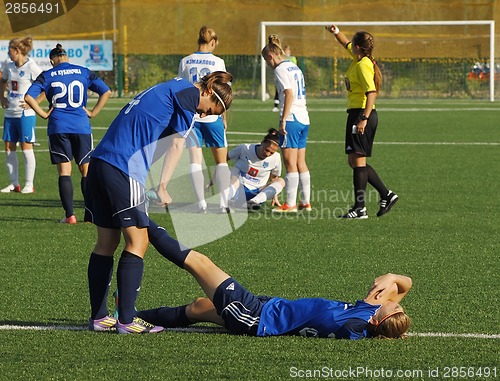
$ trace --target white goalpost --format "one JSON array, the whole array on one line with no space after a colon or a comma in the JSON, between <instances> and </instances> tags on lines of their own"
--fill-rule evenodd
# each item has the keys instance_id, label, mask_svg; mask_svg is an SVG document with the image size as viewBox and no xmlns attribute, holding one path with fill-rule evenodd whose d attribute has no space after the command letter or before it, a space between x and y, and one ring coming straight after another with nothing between
<instances>
[{"instance_id":1,"label":"white goalpost","mask_svg":"<svg viewBox=\"0 0 500 381\"><path fill-rule=\"evenodd\" d=\"M267 44L267 27L276 27L299 26L306 27L311 26L320 27L334 24L340 27L345 26L357 27L372 26L379 26L383 27L392 26L430 26L434 27L445 26L462 26L466 27L476 25L482 25L489 26L489 59L488 59L490 71L489 80L489 101L494 102L495 72L495 20L469 20L467 21L389 21L385 22L375 21L337 22L325 21L310 22L304 21L288 21L284 22L278 21L264 21L260 23L260 31L261 49ZM266 63L261 56L261 97L262 101L266 100Z\"/></svg>"}]
</instances>

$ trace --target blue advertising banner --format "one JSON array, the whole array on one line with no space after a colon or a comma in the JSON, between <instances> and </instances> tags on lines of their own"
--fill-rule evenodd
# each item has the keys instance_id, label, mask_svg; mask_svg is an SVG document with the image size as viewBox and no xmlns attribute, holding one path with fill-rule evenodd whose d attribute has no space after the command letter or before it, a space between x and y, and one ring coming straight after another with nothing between
<instances>
[{"instance_id":1,"label":"blue advertising banner","mask_svg":"<svg viewBox=\"0 0 500 381\"><path fill-rule=\"evenodd\" d=\"M89 68L94 71L113 71L113 40L33 40L33 49L29 55L40 67L43 71L51 68L49 56L50 51L59 43L63 46L67 53L71 63ZM0 40L0 64L8 58L8 40Z\"/></svg>"}]
</instances>

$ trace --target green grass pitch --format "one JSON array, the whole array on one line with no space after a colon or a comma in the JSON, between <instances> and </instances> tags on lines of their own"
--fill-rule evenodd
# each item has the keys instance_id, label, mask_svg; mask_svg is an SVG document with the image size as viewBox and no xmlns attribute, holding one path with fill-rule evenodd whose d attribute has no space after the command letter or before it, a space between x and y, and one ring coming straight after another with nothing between
<instances>
[{"instance_id":1,"label":"green grass pitch","mask_svg":"<svg viewBox=\"0 0 500 381\"><path fill-rule=\"evenodd\" d=\"M388 272L403 273L413 278L413 288L402 303L412 319L411 336L405 340L373 340L351 341L286 337L261 338L233 336L223 333L170 331L157 335L122 335L63 329L84 326L89 315L86 273L88 258L95 242L95 226L81 223L71 226L57 223L64 215L58 196L56 167L50 165L44 121L39 120L35 194L0 194L1 259L0 274L0 380L284 380L297 378L430 380L435 379L500 379L499 344L499 256L500 202L498 184L500 149L499 104L482 101L390 101L381 99L378 103L380 121L371 164L390 188L400 196L400 202L383 218L374 217L378 208L376 195L370 192L367 206L370 218L363 221L340 221L333 217L352 203L352 178L343 149L345 116L345 101L310 100L311 124L307 154L312 180L314 212L290 217L272 218L269 207L257 214L251 214L245 224L233 233L197 248L256 294L278 295L290 298L321 297L351 301L363 298L374 277ZM137 305L141 308L188 303L203 292L192 278L149 248L145 260L145 273ZM229 115L228 144L258 141L268 128L278 126L278 115L271 112L271 102L235 100ZM96 143L126 100L113 98L93 122ZM76 167L73 174L77 217L83 219L83 207ZM172 222L166 213L154 213L151 217L171 230ZM8 185L3 151L0 155L0 187ZM62 329L19 329L28 326L55 326ZM447 334L451 336L418 336L425 333ZM21 180L24 175L22 158L19 154ZM211 153L207 150L204 157L210 165Z\"/></svg>"}]
</instances>

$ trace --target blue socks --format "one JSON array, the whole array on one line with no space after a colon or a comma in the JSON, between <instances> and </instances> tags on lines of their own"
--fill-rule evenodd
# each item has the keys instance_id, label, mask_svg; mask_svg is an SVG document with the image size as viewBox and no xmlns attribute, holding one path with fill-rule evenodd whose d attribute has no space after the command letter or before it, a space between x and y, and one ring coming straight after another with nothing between
<instances>
[{"instance_id":1,"label":"blue socks","mask_svg":"<svg viewBox=\"0 0 500 381\"><path fill-rule=\"evenodd\" d=\"M150 224L148 228L149 241L155 248L158 252L168 260L177 265L178 267L183 268L184 263L187 256L191 250L180 243L169 235L163 227L158 226L155 222L150 219L149 222Z\"/></svg>"},{"instance_id":2,"label":"blue socks","mask_svg":"<svg viewBox=\"0 0 500 381\"><path fill-rule=\"evenodd\" d=\"M73 205L73 187L72 183L71 176L60 176L58 181L59 189L59 194L62 204L63 208L66 213L66 219L74 214Z\"/></svg>"},{"instance_id":3,"label":"blue socks","mask_svg":"<svg viewBox=\"0 0 500 381\"><path fill-rule=\"evenodd\" d=\"M124 250L119 261L117 271L117 280L119 300L118 307L119 319L122 324L126 324L131 323L136 314L135 309L135 302L139 293L143 274L144 266L143 259L131 253Z\"/></svg>"},{"instance_id":4,"label":"blue socks","mask_svg":"<svg viewBox=\"0 0 500 381\"><path fill-rule=\"evenodd\" d=\"M85 199L85 195L86 189L87 177L82 175L80 183L81 188L81 192L83 196L84 200Z\"/></svg>"},{"instance_id":5,"label":"blue socks","mask_svg":"<svg viewBox=\"0 0 500 381\"><path fill-rule=\"evenodd\" d=\"M150 323L159 326L165 327L167 328L184 327L188 326L194 323L189 320L186 315L186 309L187 305L176 307L162 307L154 309L140 311L137 316Z\"/></svg>"},{"instance_id":6,"label":"blue socks","mask_svg":"<svg viewBox=\"0 0 500 381\"><path fill-rule=\"evenodd\" d=\"M88 276L89 292L91 308L91 319L99 319L108 315L107 302L107 297L112 276L113 270L113 257L103 256L93 253L92 253L90 257L88 268Z\"/></svg>"}]
</instances>

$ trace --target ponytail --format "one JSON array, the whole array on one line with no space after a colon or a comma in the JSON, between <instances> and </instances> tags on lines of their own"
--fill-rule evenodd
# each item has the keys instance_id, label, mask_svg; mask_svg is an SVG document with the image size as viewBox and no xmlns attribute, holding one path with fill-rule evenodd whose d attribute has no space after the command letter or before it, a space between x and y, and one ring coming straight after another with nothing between
<instances>
[{"instance_id":1,"label":"ponytail","mask_svg":"<svg viewBox=\"0 0 500 381\"><path fill-rule=\"evenodd\" d=\"M273 128L271 128L270 130L269 128L267 135L264 137L263 142L268 142L271 144L279 145L279 131Z\"/></svg>"}]
</instances>

